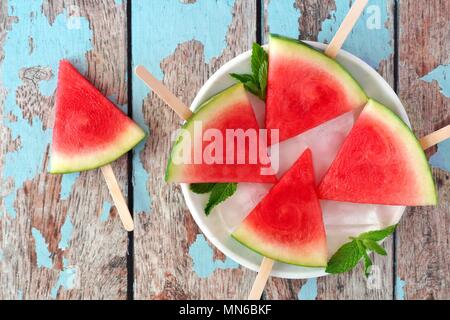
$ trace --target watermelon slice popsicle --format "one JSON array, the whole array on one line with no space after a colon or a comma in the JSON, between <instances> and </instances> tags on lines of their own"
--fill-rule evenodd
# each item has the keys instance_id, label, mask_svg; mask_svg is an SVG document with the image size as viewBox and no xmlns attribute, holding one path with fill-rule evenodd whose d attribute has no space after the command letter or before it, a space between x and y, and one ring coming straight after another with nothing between
<instances>
[{"instance_id":1,"label":"watermelon slice popsicle","mask_svg":"<svg viewBox=\"0 0 450 320\"><path fill-rule=\"evenodd\" d=\"M203 131L205 136L209 129L219 133L226 138L228 130L239 130L245 132L249 130L256 132L260 129L248 94L243 84L235 84L218 93L206 101L193 113L158 80L142 66L137 66L136 74L176 112L186 122L175 140L169 159L166 171L165 180L171 183L232 183L236 182L273 183L277 181L275 173L270 164L268 154L265 160L260 155L253 164L248 161L228 163L227 158L227 151L215 155L214 163L208 163L207 149L209 144L201 145L199 153L196 149L196 142L192 143L192 139L196 139L198 129ZM191 154L194 161L186 161L179 155ZM204 163L195 163L196 154L200 154ZM264 144L258 141L259 154L263 154ZM250 144L245 144L245 154L250 154ZM217 157L221 157L220 161L216 161ZM197 125L201 124L201 129ZM256 139L261 138L256 135Z\"/></svg>"},{"instance_id":2,"label":"watermelon slice popsicle","mask_svg":"<svg viewBox=\"0 0 450 320\"><path fill-rule=\"evenodd\" d=\"M423 150L447 138L450 134L450 125L425 137L418 141L407 125L392 111L375 100L369 100L340 149L337 155L318 187L318 192L320 199L344 202L389 205L414 206L437 205L437 194L430 167Z\"/></svg>"},{"instance_id":3,"label":"watermelon slice popsicle","mask_svg":"<svg viewBox=\"0 0 450 320\"><path fill-rule=\"evenodd\" d=\"M344 22L336 35L323 53L301 41L274 34L269 36L267 94L266 102L265 125L267 130L279 129L279 141L281 142L297 136L339 116L349 112L361 109L366 103L368 99L366 94L360 85L344 67L334 59L351 27ZM354 3L348 15L349 18L358 17L354 14L364 7L364 1Z\"/></svg>"},{"instance_id":4,"label":"watermelon slice popsicle","mask_svg":"<svg viewBox=\"0 0 450 320\"><path fill-rule=\"evenodd\" d=\"M56 96L56 111L51 150L50 173L61 174L83 171L100 168L106 181L109 190L125 229L131 232L134 228L133 220L112 168L109 164L130 150L144 138L146 134L137 124L105 97L66 60L62 60L59 67L58 84Z\"/></svg>"},{"instance_id":5,"label":"watermelon slice popsicle","mask_svg":"<svg viewBox=\"0 0 450 320\"><path fill-rule=\"evenodd\" d=\"M290 264L309 267L323 267L327 266L328 250L322 212L316 190L311 149L307 148L290 168L272 188L269 192L247 216L243 222L232 232L232 237L251 249L274 260Z\"/></svg>"}]
</instances>

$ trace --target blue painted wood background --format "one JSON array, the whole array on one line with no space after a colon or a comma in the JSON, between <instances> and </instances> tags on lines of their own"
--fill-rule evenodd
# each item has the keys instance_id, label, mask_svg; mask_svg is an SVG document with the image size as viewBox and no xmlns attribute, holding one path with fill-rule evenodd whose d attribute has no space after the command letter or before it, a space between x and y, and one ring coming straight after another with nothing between
<instances>
[{"instance_id":1,"label":"blue painted wood background","mask_svg":"<svg viewBox=\"0 0 450 320\"><path fill-rule=\"evenodd\" d=\"M244 298L249 290L255 275L221 254L203 236L190 216L178 187L164 184L163 175L172 133L180 124L179 119L131 73L135 65L144 64L189 105L207 78L224 63L249 48L254 41L264 42L269 32L324 42L330 41L349 8L351 0L188 0L146 1L142 0L66 1L36 0L29 1L7 0L0 3L0 117L1 121L0 184L0 299L52 299L106 298L115 299ZM449 123L450 4L441 1L372 0L343 47L368 62L393 86L406 106L418 137ZM387 258L376 258L373 278L365 279L360 268L348 274L305 281L270 279L263 297L269 299L416 299L450 297L449 248L448 237L450 142L446 141L428 153L439 190L440 204L437 208L409 208L396 235L384 244L389 254ZM60 176L46 175L58 61L67 57L113 101L132 116L149 134L149 138L113 165L134 213L136 229L133 235L127 235L122 229L98 171Z\"/></svg>"}]
</instances>

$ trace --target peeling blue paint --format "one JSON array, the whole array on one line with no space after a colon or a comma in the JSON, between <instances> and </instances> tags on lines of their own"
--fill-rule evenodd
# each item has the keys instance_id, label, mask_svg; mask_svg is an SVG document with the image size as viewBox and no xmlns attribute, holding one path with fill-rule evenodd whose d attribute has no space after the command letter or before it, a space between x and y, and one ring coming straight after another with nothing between
<instances>
[{"instance_id":1,"label":"peeling blue paint","mask_svg":"<svg viewBox=\"0 0 450 320\"><path fill-rule=\"evenodd\" d=\"M366 62L374 68L378 68L381 62L389 58L394 52L392 35L386 26L389 18L388 0L371 0L369 5L357 22L355 26L343 45L344 49L354 54ZM330 17L322 22L321 30L318 36L318 41L329 43L337 31L343 20L347 14L351 5L351 0L335 0L336 9L330 13ZM370 41L370 45L366 44Z\"/></svg>"},{"instance_id":2,"label":"peeling blue paint","mask_svg":"<svg viewBox=\"0 0 450 320\"><path fill-rule=\"evenodd\" d=\"M3 261L4 257L3 249L0 248L0 262Z\"/></svg>"},{"instance_id":3,"label":"peeling blue paint","mask_svg":"<svg viewBox=\"0 0 450 320\"><path fill-rule=\"evenodd\" d=\"M51 68L53 76L49 81L38 81L37 87L44 96L52 96L56 86L56 74L59 61L63 58L70 58L77 67L83 67L85 63L85 54L91 47L92 34L87 19L79 17L79 28L69 28L67 13L59 14L51 25L42 12L42 1L31 1L24 5L20 0L9 0L8 5L8 15L17 17L17 21L13 24L7 34L3 50L5 54L0 70L1 82L5 87L7 91L3 109L4 115L12 115L3 117L3 124L10 129L12 139L18 139L19 143L18 149L6 154L3 169L3 175L4 179L12 178L14 182L13 190L3 199L7 214L13 218L17 215L14 206L17 191L22 187L24 182L33 178L40 172L44 171L43 164L45 151L51 139L51 129L46 130L38 117L33 117L31 121L24 119L22 111L16 103L16 91L22 84L20 77L20 72L23 68L40 66ZM70 193L70 186L64 186L62 192L63 197ZM33 38L34 48L30 53L28 39ZM13 121L9 118L18 118Z\"/></svg>"},{"instance_id":4,"label":"peeling blue paint","mask_svg":"<svg viewBox=\"0 0 450 320\"><path fill-rule=\"evenodd\" d=\"M104 201L103 204L102 208L102 212L99 218L100 221L102 222L106 222L108 220L110 212L112 205L112 204L107 201Z\"/></svg>"},{"instance_id":5,"label":"peeling blue paint","mask_svg":"<svg viewBox=\"0 0 450 320\"><path fill-rule=\"evenodd\" d=\"M431 156L430 160L430 164L434 167L442 169L448 171L450 171L450 139L447 139L437 145L437 150L435 154Z\"/></svg>"},{"instance_id":6,"label":"peeling blue paint","mask_svg":"<svg viewBox=\"0 0 450 320\"><path fill-rule=\"evenodd\" d=\"M76 181L79 176L79 173L72 173L70 174L64 174L62 178L61 184L60 199L63 200L67 200L70 195L72 191L74 185Z\"/></svg>"},{"instance_id":7,"label":"peeling blue paint","mask_svg":"<svg viewBox=\"0 0 450 320\"><path fill-rule=\"evenodd\" d=\"M61 229L61 239L58 245L59 248L63 250L67 249L69 246L73 231L73 225L71 219L69 215L67 215L66 219Z\"/></svg>"},{"instance_id":8,"label":"peeling blue paint","mask_svg":"<svg viewBox=\"0 0 450 320\"><path fill-rule=\"evenodd\" d=\"M431 83L433 81L437 81L438 84L440 88L441 93L445 96L449 98L450 98L450 64L446 64L448 65L441 65L439 66L423 77L422 76L421 80Z\"/></svg>"},{"instance_id":9,"label":"peeling blue paint","mask_svg":"<svg viewBox=\"0 0 450 320\"><path fill-rule=\"evenodd\" d=\"M152 201L148 187L149 174L145 169L139 155L140 155L144 148L145 143L141 143L134 149L133 164L133 175L132 179L134 188L134 212L139 213L147 213L147 214L151 212L151 203Z\"/></svg>"},{"instance_id":10,"label":"peeling blue paint","mask_svg":"<svg viewBox=\"0 0 450 320\"><path fill-rule=\"evenodd\" d=\"M134 47L133 62L139 64L144 63L156 77L161 79L163 75L159 63L166 57L172 54L179 44L191 40L199 40L204 46L205 59L209 62L214 56L219 56L226 45L226 35L232 19L232 11L234 4L234 0L211 1L207 0L198 0L194 3L190 4L183 3L178 0L167 0L163 5L156 1L137 0L132 2L132 11L134 24L132 28L134 43L142 43ZM144 98L148 89L138 90L145 93L137 95ZM159 32L148 32L153 29L162 30ZM133 86L133 94L137 91Z\"/></svg>"},{"instance_id":11,"label":"peeling blue paint","mask_svg":"<svg viewBox=\"0 0 450 320\"><path fill-rule=\"evenodd\" d=\"M226 261L214 260L214 254L213 250L206 240L204 236L200 234L198 234L194 243L190 246L189 250L189 254L193 261L193 268L198 277L202 278L206 278L210 276L215 270L220 269L235 269L239 267L239 264L228 258L224 259Z\"/></svg>"},{"instance_id":12,"label":"peeling blue paint","mask_svg":"<svg viewBox=\"0 0 450 320\"><path fill-rule=\"evenodd\" d=\"M63 258L63 269L64 270L60 271L59 277L55 285L51 290L51 297L56 300L58 292L60 288L64 288L65 290L69 290L74 288L76 283L77 277L77 272L76 268L68 267L68 260L65 258Z\"/></svg>"},{"instance_id":13,"label":"peeling blue paint","mask_svg":"<svg viewBox=\"0 0 450 320\"><path fill-rule=\"evenodd\" d=\"M395 299L398 300L404 300L405 297L404 294L405 281L400 278L401 277L396 277L395 292Z\"/></svg>"},{"instance_id":14,"label":"peeling blue paint","mask_svg":"<svg viewBox=\"0 0 450 320\"><path fill-rule=\"evenodd\" d=\"M440 91L445 97L450 98L450 64L445 65L441 65L439 66L420 79L430 83L436 80L440 88ZM430 159L430 164L434 167L449 171L450 171L450 139L447 139L446 141L439 143L437 147L437 151Z\"/></svg>"},{"instance_id":15,"label":"peeling blue paint","mask_svg":"<svg viewBox=\"0 0 450 320\"><path fill-rule=\"evenodd\" d=\"M317 285L317 278L312 278L307 280L305 284L301 287L299 292L298 295L298 299L301 300L314 300L316 299L318 294Z\"/></svg>"},{"instance_id":16,"label":"peeling blue paint","mask_svg":"<svg viewBox=\"0 0 450 320\"><path fill-rule=\"evenodd\" d=\"M44 130L42 122L39 118L34 117L31 124L19 115L17 122L10 122L4 117L5 124L11 131L12 139L20 138L20 145L17 150L5 154L3 170L4 179L13 179L14 183L14 188L4 198L4 203L7 215L13 218L16 218L16 210L14 206L17 190L23 186L24 182L33 178L43 169L42 164L43 164L45 152L47 147L47 142L51 136L51 130ZM9 108L7 100L4 106L5 110Z\"/></svg>"},{"instance_id":17,"label":"peeling blue paint","mask_svg":"<svg viewBox=\"0 0 450 320\"><path fill-rule=\"evenodd\" d=\"M15 300L23 300L23 291L22 290L18 290L17 295L17 299Z\"/></svg>"},{"instance_id":18,"label":"peeling blue paint","mask_svg":"<svg viewBox=\"0 0 450 320\"><path fill-rule=\"evenodd\" d=\"M190 4L183 3L179 0L168 0L162 5L156 1L134 0L132 4L132 16L133 26L132 30L133 46L133 66L143 64L159 79L163 79L163 73L160 66L162 60L172 54L180 43L192 40L199 40L204 46L204 53L206 61L210 61L214 57L219 56L226 46L226 35L232 20L232 11L234 4L234 0L213 1L207 0L198 0L194 3ZM142 143L134 149L133 164L133 174L135 209L136 213L149 213L151 209L151 199L147 184L149 177L141 161L140 157L145 144ZM133 119L149 133L149 128L145 122L142 110L142 104L148 93L148 89L143 82L133 75L132 81L133 89ZM155 29L161 32L148 32ZM153 174L164 174L161 172Z\"/></svg>"},{"instance_id":19,"label":"peeling blue paint","mask_svg":"<svg viewBox=\"0 0 450 320\"><path fill-rule=\"evenodd\" d=\"M276 0L270 0L268 5L267 12L268 25L270 33L274 33L294 38L298 38L299 34L299 18L301 18L301 14L300 10L296 6L294 1L289 2Z\"/></svg>"},{"instance_id":20,"label":"peeling blue paint","mask_svg":"<svg viewBox=\"0 0 450 320\"><path fill-rule=\"evenodd\" d=\"M40 231L35 228L32 228L32 235L34 239L35 245L35 250L37 261L37 266L40 267L51 268L52 264L51 253L49 252L47 243L46 243L44 238L40 232Z\"/></svg>"}]
</instances>

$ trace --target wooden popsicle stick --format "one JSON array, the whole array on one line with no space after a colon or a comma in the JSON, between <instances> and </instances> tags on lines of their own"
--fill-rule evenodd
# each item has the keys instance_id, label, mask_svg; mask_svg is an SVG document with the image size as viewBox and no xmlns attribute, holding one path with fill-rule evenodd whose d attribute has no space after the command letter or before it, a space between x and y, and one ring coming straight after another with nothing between
<instances>
[{"instance_id":1,"label":"wooden popsicle stick","mask_svg":"<svg viewBox=\"0 0 450 320\"><path fill-rule=\"evenodd\" d=\"M134 223L129 209L113 171L112 167L109 164L101 167L101 171L104 177L110 193L120 218L126 231L133 231L134 227Z\"/></svg>"},{"instance_id":2,"label":"wooden popsicle stick","mask_svg":"<svg viewBox=\"0 0 450 320\"><path fill-rule=\"evenodd\" d=\"M269 258L265 257L264 257L261 263L260 269L256 278L253 284L252 288L248 297L248 300L258 300L260 299L263 292L266 284L271 272L274 262L275 261Z\"/></svg>"},{"instance_id":3,"label":"wooden popsicle stick","mask_svg":"<svg viewBox=\"0 0 450 320\"><path fill-rule=\"evenodd\" d=\"M450 125L448 125L423 137L419 140L420 143L423 149L425 150L449 138L450 138Z\"/></svg>"},{"instance_id":4,"label":"wooden popsicle stick","mask_svg":"<svg viewBox=\"0 0 450 320\"><path fill-rule=\"evenodd\" d=\"M191 110L179 99L160 81L153 76L144 66L139 65L135 68L135 72L138 77L163 100L184 120L189 119L193 114Z\"/></svg>"},{"instance_id":5,"label":"wooden popsicle stick","mask_svg":"<svg viewBox=\"0 0 450 320\"><path fill-rule=\"evenodd\" d=\"M343 44L349 33L350 33L356 22L362 13L364 9L368 2L368 0L356 0L350 9L347 15L340 26L337 32L329 44L325 51L326 55L332 58L336 57Z\"/></svg>"}]
</instances>

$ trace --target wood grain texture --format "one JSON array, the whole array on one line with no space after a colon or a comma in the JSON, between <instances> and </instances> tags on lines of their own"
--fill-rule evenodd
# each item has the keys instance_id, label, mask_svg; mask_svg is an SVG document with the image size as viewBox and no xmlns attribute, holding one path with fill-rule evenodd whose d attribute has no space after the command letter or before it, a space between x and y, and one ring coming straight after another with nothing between
<instances>
[{"instance_id":1,"label":"wood grain texture","mask_svg":"<svg viewBox=\"0 0 450 320\"><path fill-rule=\"evenodd\" d=\"M98 170L81 173L70 189L61 175L46 174L49 149L47 145L42 163L38 163L38 173L18 187L13 205L16 210L16 217L8 216L5 202L6 190L2 188L0 231L0 244L2 252L0 275L0 299L22 298L27 299L126 299L127 277L126 261L127 236L116 216L115 209L111 210L107 222L100 222L99 217L103 209L104 201L111 201L106 187ZM29 26L36 30L64 30L64 25L58 25L55 19L64 21L77 14L88 21L89 28L92 32L92 49L79 56L66 57L81 62L87 57L87 78L94 82L106 96L115 95L120 103L126 102L126 17L125 6L116 6L114 1L50 1L45 1L31 12L28 20L5 17L7 2L2 1L1 25L7 28L0 28L0 41L14 29L26 34ZM76 46L86 46L81 41L68 44L64 42L65 34L47 35L53 39L48 45L48 55L40 56L39 65L25 68L12 77L20 77L22 83L16 91L16 106L11 106L20 116L3 115L24 122L24 129L40 119L44 133L52 128L54 96L44 96L37 83L56 77L57 70L46 67L57 52L76 52ZM14 138L2 118L1 167L5 167L7 155L23 147L23 137ZM112 165L124 191L127 186L127 162L125 157ZM22 40L28 42L31 56L35 50L42 50L42 44L31 36ZM29 2L23 2L20 8L13 8L12 15L28 10ZM15 181L7 181L2 177L2 185L11 186ZM50 135L46 135L48 141L33 141L37 144L50 143ZM8 83L1 83L2 91L9 91ZM49 260L42 266L38 260L43 258ZM14 52L3 52L1 59ZM61 192L61 188L69 188L64 192L64 200ZM2 104L3 111L7 105Z\"/></svg>"},{"instance_id":2,"label":"wood grain texture","mask_svg":"<svg viewBox=\"0 0 450 320\"><path fill-rule=\"evenodd\" d=\"M388 253L388 257L375 256L373 262L376 269L373 278L365 279L361 265L352 271L341 275L318 278L315 284L317 292L307 294L308 298L317 299L393 299L393 242L390 237L383 245ZM317 41L324 24L324 20L328 18L336 8L337 1L312 1L308 0L302 1L292 1L292 5L287 5L281 10L298 10L299 14L298 33L299 39ZM291 280L273 279L268 282L266 289L265 297L269 299L297 299L302 288L307 282L303 280ZM378 71L392 87L394 83L394 59L392 55L380 62ZM264 37L266 40L269 32L283 32L283 30L271 30L271 22L277 23L276 17L271 17L270 1L266 0L264 10ZM387 7L388 19L383 28L387 29L390 39L394 39L394 14L393 1L386 1L381 3ZM370 32L364 35L365 40L361 41L361 45L365 45L366 41L370 41ZM282 16L281 12L275 12L271 14ZM342 5L346 1L338 1ZM335 13L331 19L336 19ZM285 30L285 34L292 30Z\"/></svg>"},{"instance_id":3,"label":"wood grain texture","mask_svg":"<svg viewBox=\"0 0 450 320\"><path fill-rule=\"evenodd\" d=\"M134 101L133 109L142 107L145 122L149 125L151 134L140 157L142 163L149 176L148 184L152 201L151 213L139 214L135 217L135 299L215 299L246 298L256 274L242 267L235 269L215 269L207 278L194 272L193 258L189 254L190 247L196 241L199 231L184 202L179 186L168 184L164 181L164 172L171 146L171 135L180 125L180 120L176 114L166 106L155 94L151 93L144 101ZM173 52L161 61L154 61L150 63L159 64L163 73L163 81L185 104L189 105L204 82L223 64L238 54L249 49L255 39L256 7L254 1L236 0L231 9L232 19L227 29L227 33L219 56L205 62L206 45L197 40L186 39L175 47ZM148 32L160 32L157 25L153 25L151 19L145 22L145 29L137 25L140 19L136 18L133 22L133 28L139 28ZM145 57L137 55L140 50L135 46L148 45L133 38L133 62L139 65ZM213 260L221 261L226 258L214 248ZM195 15L200 19L209 12L199 10ZM187 21L183 28L190 28ZM196 2L183 6L195 6ZM151 71L155 65L148 65ZM216 28L211 24L210 29Z\"/></svg>"},{"instance_id":4,"label":"wood grain texture","mask_svg":"<svg viewBox=\"0 0 450 320\"><path fill-rule=\"evenodd\" d=\"M450 123L450 99L440 92L439 85L436 81L429 83L420 79L439 66L450 63L450 2L437 0L422 2L406 0L399 2L399 94L408 112L412 125L417 136L421 137ZM433 169L433 174L439 191L439 204L436 208L426 207L409 208L401 223L397 232L396 250L397 254L397 279L405 282L403 290L405 299L450 299L450 242L449 238L450 222L450 177L449 172L439 169ZM435 147L427 151L428 156L436 151Z\"/></svg>"}]
</instances>

